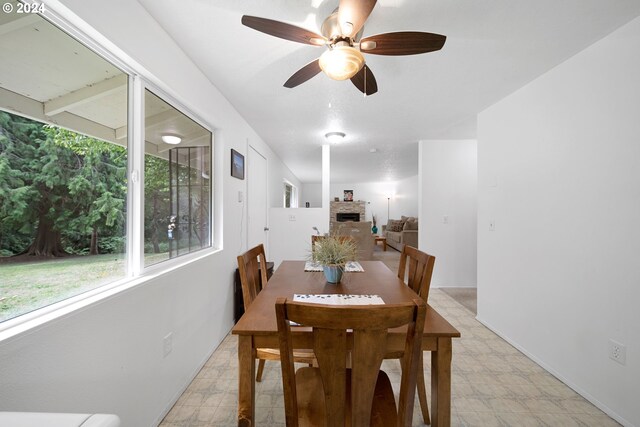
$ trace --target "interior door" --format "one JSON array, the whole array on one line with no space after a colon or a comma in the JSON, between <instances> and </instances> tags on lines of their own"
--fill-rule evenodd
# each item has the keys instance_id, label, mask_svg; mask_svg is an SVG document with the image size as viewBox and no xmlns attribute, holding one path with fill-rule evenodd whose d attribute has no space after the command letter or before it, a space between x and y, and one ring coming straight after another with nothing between
<instances>
[{"instance_id":1,"label":"interior door","mask_svg":"<svg viewBox=\"0 0 640 427\"><path fill-rule=\"evenodd\" d=\"M247 202L248 204L248 218L247 247L251 248L261 243L264 245L268 258L269 254L268 241L268 220L267 211L268 207L267 200L267 163L266 158L250 146L248 152L247 170L248 188Z\"/></svg>"}]
</instances>

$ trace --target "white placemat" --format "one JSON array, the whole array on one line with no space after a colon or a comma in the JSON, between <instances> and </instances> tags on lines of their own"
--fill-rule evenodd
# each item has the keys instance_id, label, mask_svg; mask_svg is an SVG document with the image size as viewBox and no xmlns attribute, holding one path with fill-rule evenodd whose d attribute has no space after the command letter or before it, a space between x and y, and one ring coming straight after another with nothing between
<instances>
[{"instance_id":1,"label":"white placemat","mask_svg":"<svg viewBox=\"0 0 640 427\"><path fill-rule=\"evenodd\" d=\"M345 272L364 272L364 269L359 262L355 261L351 261L346 264L345 268ZM323 271L323 266L319 264L312 261L306 261L304 271L313 272L319 271Z\"/></svg>"},{"instance_id":2,"label":"white placemat","mask_svg":"<svg viewBox=\"0 0 640 427\"><path fill-rule=\"evenodd\" d=\"M360 295L338 294L294 294L293 301L312 303L336 305L381 305L385 304L381 297L377 295Z\"/></svg>"}]
</instances>

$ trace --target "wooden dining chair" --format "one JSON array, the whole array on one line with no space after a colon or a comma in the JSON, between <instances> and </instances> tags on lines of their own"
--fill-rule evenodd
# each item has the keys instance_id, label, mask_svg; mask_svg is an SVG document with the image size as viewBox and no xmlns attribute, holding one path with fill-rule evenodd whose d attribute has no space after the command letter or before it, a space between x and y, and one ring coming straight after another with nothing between
<instances>
[{"instance_id":1,"label":"wooden dining chair","mask_svg":"<svg viewBox=\"0 0 640 427\"><path fill-rule=\"evenodd\" d=\"M398 277L404 281L407 277L407 285L423 299L427 303L431 279L435 262L435 257L405 244L401 253L398 271Z\"/></svg>"},{"instance_id":2,"label":"wooden dining chair","mask_svg":"<svg viewBox=\"0 0 640 427\"><path fill-rule=\"evenodd\" d=\"M435 257L405 244L401 253L398 271L398 277L404 282L406 277L406 284L427 304L432 275L435 262ZM424 423L430 425L430 419L427 401L426 390L426 386L423 367L423 353L421 352L419 358L419 364L417 380L417 391ZM385 359L402 358L403 353L390 353L385 356Z\"/></svg>"},{"instance_id":3,"label":"wooden dining chair","mask_svg":"<svg viewBox=\"0 0 640 427\"><path fill-rule=\"evenodd\" d=\"M237 259L240 278L242 288L245 312L261 290L267 283L267 264L264 246L261 244L238 256ZM278 349L258 348L256 352L256 357L259 361L256 378L257 383L261 381L266 360L280 360L280 354ZM315 358L312 351L296 351L295 357L297 362L311 364L315 363Z\"/></svg>"},{"instance_id":4,"label":"wooden dining chair","mask_svg":"<svg viewBox=\"0 0 640 427\"><path fill-rule=\"evenodd\" d=\"M287 427L308 426L345 427L395 426L400 427L411 426L418 366L426 309L424 301L416 298L413 302L401 304L354 306L335 306L288 301L281 297L275 305L280 347L286 422ZM408 324L402 363L403 367L397 408L389 377L380 368L386 349L386 339L387 329ZM294 370L291 322L313 328L313 343L318 365Z\"/></svg>"}]
</instances>

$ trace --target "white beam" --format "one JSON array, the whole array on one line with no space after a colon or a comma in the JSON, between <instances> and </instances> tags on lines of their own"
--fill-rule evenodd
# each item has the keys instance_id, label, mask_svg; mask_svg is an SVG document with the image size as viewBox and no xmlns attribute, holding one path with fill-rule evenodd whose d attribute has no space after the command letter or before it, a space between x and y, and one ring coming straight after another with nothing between
<instances>
[{"instance_id":1,"label":"white beam","mask_svg":"<svg viewBox=\"0 0 640 427\"><path fill-rule=\"evenodd\" d=\"M71 113L64 112L64 113L59 114L53 118L49 117L49 122L64 128L99 139L117 144L126 147L126 141L118 140L115 139L115 133L113 129L93 121L89 120Z\"/></svg>"},{"instance_id":2,"label":"white beam","mask_svg":"<svg viewBox=\"0 0 640 427\"><path fill-rule=\"evenodd\" d=\"M124 73L103 81L98 82L48 101L44 102L44 111L45 115L52 116L59 114L72 108L101 98L122 89L127 84L127 77Z\"/></svg>"},{"instance_id":3,"label":"white beam","mask_svg":"<svg viewBox=\"0 0 640 427\"><path fill-rule=\"evenodd\" d=\"M63 113L58 115L54 118L46 116L43 111L44 111L43 103L30 98L2 88L0 88L0 108L7 111L41 122L52 124L80 133L103 140L121 145L127 145L121 141L116 141L114 130L108 127L70 113Z\"/></svg>"},{"instance_id":4,"label":"white beam","mask_svg":"<svg viewBox=\"0 0 640 427\"><path fill-rule=\"evenodd\" d=\"M115 129L115 138L118 139L122 139L127 138L128 132L128 128L126 125Z\"/></svg>"},{"instance_id":5,"label":"white beam","mask_svg":"<svg viewBox=\"0 0 640 427\"><path fill-rule=\"evenodd\" d=\"M0 108L1 108L10 112L16 113L35 120L48 122L43 113L43 104L40 102L19 94L0 87Z\"/></svg>"},{"instance_id":6,"label":"white beam","mask_svg":"<svg viewBox=\"0 0 640 427\"><path fill-rule=\"evenodd\" d=\"M182 116L182 113L174 109L170 109L162 112L145 118L145 129L150 129L153 127L158 126ZM123 126L115 130L116 138L121 139L126 138L127 134L127 126Z\"/></svg>"}]
</instances>

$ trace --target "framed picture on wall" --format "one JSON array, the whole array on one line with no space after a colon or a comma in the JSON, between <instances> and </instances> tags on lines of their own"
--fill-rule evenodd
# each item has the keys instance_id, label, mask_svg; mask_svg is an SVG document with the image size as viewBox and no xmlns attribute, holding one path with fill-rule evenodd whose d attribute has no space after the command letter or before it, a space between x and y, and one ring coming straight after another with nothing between
<instances>
[{"instance_id":1,"label":"framed picture on wall","mask_svg":"<svg viewBox=\"0 0 640 427\"><path fill-rule=\"evenodd\" d=\"M344 190L344 201L353 201L353 190Z\"/></svg>"},{"instance_id":2,"label":"framed picture on wall","mask_svg":"<svg viewBox=\"0 0 640 427\"><path fill-rule=\"evenodd\" d=\"M239 179L244 180L245 173L245 169L244 156L235 150L231 148L231 176L235 177Z\"/></svg>"}]
</instances>

